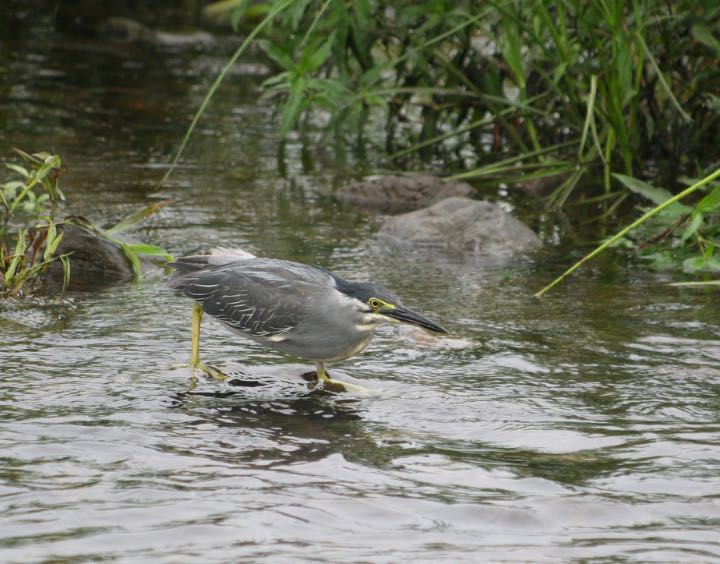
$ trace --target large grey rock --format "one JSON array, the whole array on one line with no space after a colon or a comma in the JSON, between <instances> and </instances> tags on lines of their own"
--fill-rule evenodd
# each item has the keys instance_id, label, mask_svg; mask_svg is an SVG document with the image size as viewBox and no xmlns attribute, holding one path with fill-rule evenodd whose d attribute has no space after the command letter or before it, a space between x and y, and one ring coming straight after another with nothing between
<instances>
[{"instance_id":1,"label":"large grey rock","mask_svg":"<svg viewBox=\"0 0 720 564\"><path fill-rule=\"evenodd\" d=\"M336 199L343 203L357 207L366 211L395 214L419 209L433 204L443 199L454 196L471 196L475 191L469 184L462 182L447 182L440 178L428 175L413 174L371 177L342 187L335 192Z\"/></svg>"},{"instance_id":2,"label":"large grey rock","mask_svg":"<svg viewBox=\"0 0 720 564\"><path fill-rule=\"evenodd\" d=\"M524 224L491 202L473 200L461 197L453 197L441 201L430 207L389 218L380 229L379 236L381 242L393 249L405 252L433 255L470 256L492 260L501 260L541 247L542 243L538 236Z\"/></svg>"}]
</instances>

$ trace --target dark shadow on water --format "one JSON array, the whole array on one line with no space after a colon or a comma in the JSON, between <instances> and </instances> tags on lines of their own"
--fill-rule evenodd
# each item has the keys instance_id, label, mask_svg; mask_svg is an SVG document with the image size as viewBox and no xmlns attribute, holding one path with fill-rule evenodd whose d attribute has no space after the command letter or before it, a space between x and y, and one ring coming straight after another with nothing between
<instances>
[{"instance_id":1,"label":"dark shadow on water","mask_svg":"<svg viewBox=\"0 0 720 564\"><path fill-rule=\"evenodd\" d=\"M486 468L508 470L520 478L539 478L576 488L628 468L628 463L613 448L563 453L545 452L509 447L482 441L454 441L423 434L417 435L408 429L388 427L368 419L367 403L378 399L339 394L311 392L301 377L302 365L281 365L232 371L237 385L226 385L221 389L211 386L175 393L169 400L169 407L180 409L199 421L261 438L262 446L243 447L205 454L241 465L261 461L269 467L280 467L295 463L319 461L333 454L341 454L346 460L380 469L399 468L398 461L407 457L441 456L454 463L463 463Z\"/></svg>"},{"instance_id":2,"label":"dark shadow on water","mask_svg":"<svg viewBox=\"0 0 720 564\"><path fill-rule=\"evenodd\" d=\"M214 451L208 456L230 457L235 464L262 461L271 467L292 463L317 461L333 454L341 454L346 460L378 468L398 468L398 461L407 457L441 456L453 463L463 463L486 468L509 470L519 478L539 478L570 486L580 486L628 468L628 461L623 462L621 453L613 448L568 452L547 452L511 447L485 440L455 441L432 433L414 432L411 428L391 427L372 419L371 402L395 400L385 397L368 397L312 391L308 384L307 365L293 364L248 367L234 364L223 366L223 371L231 377L230 383L221 384L205 381L193 383L187 390L175 393L169 400L169 406L183 411L199 421L259 438L258 445L234 447L222 452ZM339 379L362 384L341 370L332 375Z\"/></svg>"},{"instance_id":3,"label":"dark shadow on water","mask_svg":"<svg viewBox=\"0 0 720 564\"><path fill-rule=\"evenodd\" d=\"M191 384L190 389L173 394L167 401L168 407L183 410L201 423L209 423L225 430L231 429L244 435L259 436L263 446L228 451L220 455L224 459L229 455L236 464L272 459L268 467L281 466L291 463L318 461L334 454L340 454L347 460L376 467L389 467L394 459L404 453L404 448L382 438L389 433L379 425L366 421L364 401L373 401L355 395L312 391L303 377L306 367L301 365L282 365L269 367L258 367L231 370L235 385L223 384L220 389L216 383L195 385ZM341 372L334 374L342 380L355 380ZM208 456L219 456L216 450ZM269 448L268 440L276 446Z\"/></svg>"}]
</instances>

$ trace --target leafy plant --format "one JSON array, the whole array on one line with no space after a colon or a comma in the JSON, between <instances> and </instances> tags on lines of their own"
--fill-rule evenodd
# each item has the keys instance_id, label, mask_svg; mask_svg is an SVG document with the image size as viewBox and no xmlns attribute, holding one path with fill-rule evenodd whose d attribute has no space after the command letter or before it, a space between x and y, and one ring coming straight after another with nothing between
<instances>
[{"instance_id":1,"label":"leafy plant","mask_svg":"<svg viewBox=\"0 0 720 564\"><path fill-rule=\"evenodd\" d=\"M19 176L21 180L12 180L0 185L0 281L0 289L6 293L16 294L38 280L40 276L55 259L63 263L64 285L69 281L70 267L66 254L58 256L56 252L62 239L62 233L58 233L56 217L58 203L64 199L59 183L62 162L59 156L46 153L29 154L15 149L28 166L11 163L4 165ZM20 225L13 234L11 230L19 221Z\"/></svg>"},{"instance_id":2,"label":"leafy plant","mask_svg":"<svg viewBox=\"0 0 720 564\"><path fill-rule=\"evenodd\" d=\"M612 243L653 217L655 222L674 217L651 242L673 241L687 254L682 263L687 270L715 269L716 206L714 189L695 209L673 204L713 178L714 174L672 198L640 180L650 174L675 191L684 175L702 176L717 166L717 132L720 125L720 38L720 7L712 0L665 2L661 0L539 1L491 0L481 6L472 1L423 0L417 1L276 0L261 4L264 15L210 87L161 183L172 173L200 117L227 72L254 37L265 34L259 45L277 66L275 74L265 81L266 97L280 100L280 134L303 127L311 114L323 116L330 131L359 134L383 116L387 151L393 160L439 152L464 169L449 178L464 178L496 185L551 179L555 187L547 200L549 207L562 208L577 191L585 192L579 200L604 205L600 220L609 218L631 194L640 194L660 204L620 233ZM210 5L230 15L235 28L251 4L245 0L227 0ZM468 148L475 152L474 163L468 160ZM610 246L610 241L596 249L595 254ZM640 250L650 246L647 242L634 245Z\"/></svg>"},{"instance_id":3,"label":"leafy plant","mask_svg":"<svg viewBox=\"0 0 720 564\"><path fill-rule=\"evenodd\" d=\"M57 254L63 238L63 229L70 224L74 224L90 232L96 237L111 242L121 249L133 269L137 280L142 276L141 258L149 256L172 260L172 256L160 247L139 243L128 243L118 239L118 234L131 228L168 204L168 200L156 203L132 213L107 230L103 230L83 218L72 217L59 220L57 216L59 205L65 198L59 184L62 167L60 156L44 153L29 154L16 149L16 153L23 159L24 165L5 163L6 168L14 172L19 178L0 184L0 294L18 294L36 286L53 261L61 261L63 271L63 291L70 279L72 253Z\"/></svg>"},{"instance_id":4,"label":"leafy plant","mask_svg":"<svg viewBox=\"0 0 720 564\"><path fill-rule=\"evenodd\" d=\"M709 183L709 192L692 207L676 201L664 209L639 229L633 240L636 249L643 257L652 261L657 268L681 269L686 272L693 273L702 271L720 273L720 258L714 253L720 242L720 183ZM633 191L639 193L659 206L672 198L671 193L664 189L657 188L639 180L621 175L615 175Z\"/></svg>"},{"instance_id":5,"label":"leafy plant","mask_svg":"<svg viewBox=\"0 0 720 564\"><path fill-rule=\"evenodd\" d=\"M662 231L654 237L655 241L668 238L681 232L679 243L686 257L683 263L684 268L691 272L703 270L720 273L720 262L714 252L720 244L720 184L714 181L720 178L720 169L716 169L713 173L698 181L677 195L664 198L670 193L628 177L620 178L634 190L641 193L658 204L638 219L608 239L573 265L560 276L536 293L535 297L540 297L585 263L613 245L619 242L632 231L642 227L652 226L651 220L659 218L664 227ZM711 191L692 208L678 203L683 199L709 185ZM707 285L717 285L719 281L710 281ZM668 252L667 248L658 252L665 254ZM691 241L694 237L694 248Z\"/></svg>"},{"instance_id":6,"label":"leafy plant","mask_svg":"<svg viewBox=\"0 0 720 564\"><path fill-rule=\"evenodd\" d=\"M386 144L395 159L417 152L473 149L478 166L457 175L481 181L515 183L558 176L557 186L549 199L549 205L561 208L576 189L593 190L597 183L583 181L601 175L610 205L627 194L613 173L642 177L648 162L659 163L661 183L672 185L682 175L711 167L717 155L706 148L716 146L720 115L717 97L712 94L720 89L720 7L710 1L604 0L600 2L494 0L481 6L469 0L452 2L434 0L389 2L362 0L350 3L340 0L298 0L278 11L260 44L277 66L277 72L265 82L266 96L282 100L279 123L282 136L303 124L302 118L312 112L328 116L327 125L336 131L360 132L374 116L385 115ZM396 151L399 142L411 145ZM241 1L236 17L247 4Z\"/></svg>"},{"instance_id":7,"label":"leafy plant","mask_svg":"<svg viewBox=\"0 0 720 564\"><path fill-rule=\"evenodd\" d=\"M133 268L136 280L140 279L142 275L142 257L157 257L163 259L163 261L173 261L173 256L161 247L143 243L130 243L117 239L118 234L130 229L154 214L170 203L170 200L163 200L131 213L113 226L105 230L100 230L95 227L97 235L119 245L121 249Z\"/></svg>"}]
</instances>

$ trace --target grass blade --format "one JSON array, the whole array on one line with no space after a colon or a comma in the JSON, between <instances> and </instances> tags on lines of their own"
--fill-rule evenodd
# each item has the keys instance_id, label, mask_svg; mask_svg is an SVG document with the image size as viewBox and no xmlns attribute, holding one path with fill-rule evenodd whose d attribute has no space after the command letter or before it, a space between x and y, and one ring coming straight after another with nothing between
<instances>
[{"instance_id":1,"label":"grass blade","mask_svg":"<svg viewBox=\"0 0 720 564\"><path fill-rule=\"evenodd\" d=\"M586 262L593 258L620 239L628 233L668 207L684 198L707 184L720 177L720 168L683 191L657 206L607 240L569 268L560 276L536 293L534 297L540 297L545 293L571 274Z\"/></svg>"},{"instance_id":2,"label":"grass blade","mask_svg":"<svg viewBox=\"0 0 720 564\"><path fill-rule=\"evenodd\" d=\"M597 89L597 76L593 75L591 78L591 85L590 92L588 96L586 117L581 136L580 145L578 149L578 161L582 161L583 152L589 131L594 118L594 107Z\"/></svg>"},{"instance_id":3,"label":"grass blade","mask_svg":"<svg viewBox=\"0 0 720 564\"><path fill-rule=\"evenodd\" d=\"M697 281L681 282L669 283L668 286L681 287L716 287L720 288L720 280L711 280L709 281Z\"/></svg>"},{"instance_id":4,"label":"grass blade","mask_svg":"<svg viewBox=\"0 0 720 564\"><path fill-rule=\"evenodd\" d=\"M637 31L636 36L645 53L658 76L659 81L666 93L678 111L687 122L692 122L692 117L685 112L676 98L665 78L665 77L652 53L648 47L641 34Z\"/></svg>"},{"instance_id":5,"label":"grass blade","mask_svg":"<svg viewBox=\"0 0 720 564\"><path fill-rule=\"evenodd\" d=\"M192 120L190 125L187 130L179 148L172 161L169 168L158 183L157 186L164 184L174 171L179 160L200 118L217 90L230 70L255 37L281 12L297 0L286 0L272 9L267 15L252 31L238 48L228 62L223 68L220 73L211 86Z\"/></svg>"},{"instance_id":6,"label":"grass blade","mask_svg":"<svg viewBox=\"0 0 720 564\"><path fill-rule=\"evenodd\" d=\"M105 231L108 234L113 234L125 231L133 227L166 206L171 202L170 198L152 204L146 207L136 211L130 214L121 220L116 224Z\"/></svg>"}]
</instances>

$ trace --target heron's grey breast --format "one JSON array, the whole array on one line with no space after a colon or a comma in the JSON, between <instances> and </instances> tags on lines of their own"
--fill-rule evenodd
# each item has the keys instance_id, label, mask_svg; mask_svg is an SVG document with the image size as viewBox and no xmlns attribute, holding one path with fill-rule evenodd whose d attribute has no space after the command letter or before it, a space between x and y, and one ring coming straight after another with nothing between
<instances>
[{"instance_id":1,"label":"heron's grey breast","mask_svg":"<svg viewBox=\"0 0 720 564\"><path fill-rule=\"evenodd\" d=\"M360 310L365 305L333 289L317 298L315 305L307 311L294 330L288 332L285 341L277 344L291 354L312 360L327 362L333 362L352 357L362 351L369 343L373 336L376 324L366 324L365 315Z\"/></svg>"}]
</instances>

